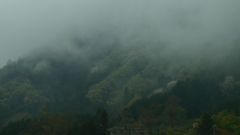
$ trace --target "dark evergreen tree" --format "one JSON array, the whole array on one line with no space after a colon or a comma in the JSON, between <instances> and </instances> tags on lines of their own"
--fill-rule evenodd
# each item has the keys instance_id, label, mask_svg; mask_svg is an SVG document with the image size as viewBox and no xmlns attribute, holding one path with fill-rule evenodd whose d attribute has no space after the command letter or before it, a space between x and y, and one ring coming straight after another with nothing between
<instances>
[{"instance_id":1,"label":"dark evergreen tree","mask_svg":"<svg viewBox=\"0 0 240 135\"><path fill-rule=\"evenodd\" d=\"M208 135L212 133L213 133L213 126L214 124L210 114L206 113L204 113L203 115L202 113L201 120L201 121L198 128L198 133L202 135Z\"/></svg>"},{"instance_id":2,"label":"dark evergreen tree","mask_svg":"<svg viewBox=\"0 0 240 135\"><path fill-rule=\"evenodd\" d=\"M96 113L97 125L98 123L99 133L97 134L101 135L99 134L103 135L107 135L110 134L108 130L107 131L108 126L109 118L108 120L108 115L105 109L101 107L99 107Z\"/></svg>"},{"instance_id":3,"label":"dark evergreen tree","mask_svg":"<svg viewBox=\"0 0 240 135\"><path fill-rule=\"evenodd\" d=\"M186 115L190 118L198 117L199 116L204 112L213 112L213 107L221 101L221 94L219 88L219 83L218 81L211 78L205 77L195 77L191 79L187 79L183 81L179 81L173 89L172 91L174 95L178 97L182 100L180 104L183 107L188 110Z\"/></svg>"},{"instance_id":4,"label":"dark evergreen tree","mask_svg":"<svg viewBox=\"0 0 240 135\"><path fill-rule=\"evenodd\" d=\"M5 127L4 127L0 133L0 135L18 135L24 132L28 125L31 120L30 119L26 120L23 119L19 120L15 122L11 122Z\"/></svg>"}]
</instances>

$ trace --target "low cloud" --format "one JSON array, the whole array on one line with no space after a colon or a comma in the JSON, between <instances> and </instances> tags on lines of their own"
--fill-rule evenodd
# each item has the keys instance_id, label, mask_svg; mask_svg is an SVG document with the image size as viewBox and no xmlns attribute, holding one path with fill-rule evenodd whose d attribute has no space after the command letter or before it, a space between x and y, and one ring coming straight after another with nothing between
<instances>
[{"instance_id":1,"label":"low cloud","mask_svg":"<svg viewBox=\"0 0 240 135\"><path fill-rule=\"evenodd\" d=\"M124 0L120 1L104 0L69 0L71 1L55 0L48 1L46 0L39 1L25 0L0 0L0 16L1 20L0 27L0 66L3 66L9 58L14 60L34 49L51 44L61 44L66 43L74 38L91 41L99 38L110 40L114 39L120 44L128 44L136 41L141 42L163 42L175 49L187 50L192 49L201 49L208 44L215 44L221 46L225 46L238 39L240 34L240 18L238 17L240 12L240 0L234 0L229 1L223 0L200 0L202 1L194 0L160 0L156 1L134 0Z\"/></svg>"}]
</instances>

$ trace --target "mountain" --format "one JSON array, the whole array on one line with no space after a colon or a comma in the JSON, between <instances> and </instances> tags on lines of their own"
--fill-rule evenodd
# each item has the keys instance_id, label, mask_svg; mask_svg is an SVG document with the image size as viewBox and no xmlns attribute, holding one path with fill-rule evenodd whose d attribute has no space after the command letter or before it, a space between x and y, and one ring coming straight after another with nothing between
<instances>
[{"instance_id":1,"label":"mountain","mask_svg":"<svg viewBox=\"0 0 240 135\"><path fill-rule=\"evenodd\" d=\"M151 42L133 41L123 45L115 40L97 38L93 40L86 40L74 39L65 46L60 45L34 51L16 61L9 61L0 71L0 108L1 112L0 119L3 124L9 121L26 117L37 116L48 110L58 113L66 111L81 112L94 112L98 106L104 106L110 112L110 116L114 117L119 114L126 108L130 110L145 98L149 98L149 104L153 96L171 92L183 100L181 105L187 109L193 109L189 115L194 117L200 114L199 110L194 107L197 103L190 104L188 103L196 100L188 99L186 95L192 95L192 98L209 96L202 104L204 109L209 102L217 102L217 108L221 104L217 95L228 94L230 97L238 87L240 78L240 63L238 62L240 57L240 43L236 41L232 43L221 45L215 43L211 45L193 46L188 45L179 47L160 42ZM213 103L206 107L211 108L216 104ZM230 89L229 82L234 88ZM227 95L222 99L228 99ZM212 109L206 109L207 112ZM215 97L214 93L217 93Z\"/></svg>"}]
</instances>

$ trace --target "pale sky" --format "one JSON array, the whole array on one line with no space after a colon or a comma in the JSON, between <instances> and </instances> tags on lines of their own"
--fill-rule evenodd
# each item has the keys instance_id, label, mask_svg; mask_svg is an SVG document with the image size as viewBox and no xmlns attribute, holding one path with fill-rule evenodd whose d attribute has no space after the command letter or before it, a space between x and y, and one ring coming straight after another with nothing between
<instances>
[{"instance_id":1,"label":"pale sky","mask_svg":"<svg viewBox=\"0 0 240 135\"><path fill-rule=\"evenodd\" d=\"M181 47L182 44L186 44L198 46L216 40L234 40L239 39L240 33L240 0L0 0L0 67L4 66L9 59L16 61L20 57L25 55L29 52L38 48L56 43L60 43L73 37L90 38L97 33L107 33L107 35L113 35L120 39L124 43L135 38L144 39L162 40Z\"/></svg>"}]
</instances>

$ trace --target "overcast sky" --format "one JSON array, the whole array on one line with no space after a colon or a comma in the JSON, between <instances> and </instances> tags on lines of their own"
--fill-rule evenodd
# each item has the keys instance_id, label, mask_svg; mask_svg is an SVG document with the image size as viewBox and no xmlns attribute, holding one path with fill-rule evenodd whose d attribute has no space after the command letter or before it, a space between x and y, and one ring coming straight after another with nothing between
<instances>
[{"instance_id":1,"label":"overcast sky","mask_svg":"<svg viewBox=\"0 0 240 135\"><path fill-rule=\"evenodd\" d=\"M240 31L240 0L0 0L0 67L4 66L9 59L15 60L33 50L48 45L63 42L69 38L78 37L90 38L96 34L103 33L107 35L115 35L123 44L133 39L148 39L164 41L179 47L184 44L188 44L194 46L198 46L215 41L226 41L239 39Z\"/></svg>"}]
</instances>

